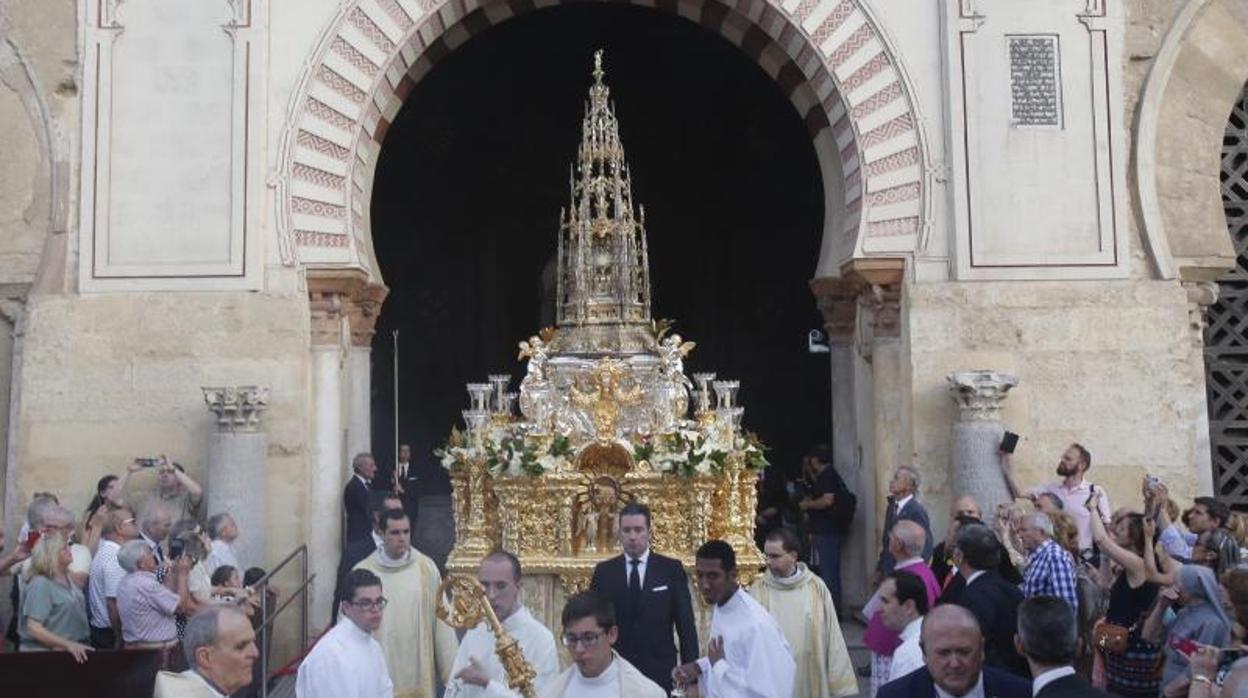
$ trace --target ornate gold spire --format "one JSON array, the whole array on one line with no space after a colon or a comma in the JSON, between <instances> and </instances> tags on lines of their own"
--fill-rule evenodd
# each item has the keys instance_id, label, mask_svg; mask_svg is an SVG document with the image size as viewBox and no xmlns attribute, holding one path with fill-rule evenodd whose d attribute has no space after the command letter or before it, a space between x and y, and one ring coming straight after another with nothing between
<instances>
[{"instance_id":1,"label":"ornate gold spire","mask_svg":"<svg viewBox=\"0 0 1248 698\"><path fill-rule=\"evenodd\" d=\"M570 205L560 213L557 291L557 324L559 329L551 346L555 353L604 354L653 352L657 346L650 332L650 293L644 211L635 216L629 172L602 64L603 51L595 52L593 78L582 126L582 138L570 187Z\"/></svg>"}]
</instances>

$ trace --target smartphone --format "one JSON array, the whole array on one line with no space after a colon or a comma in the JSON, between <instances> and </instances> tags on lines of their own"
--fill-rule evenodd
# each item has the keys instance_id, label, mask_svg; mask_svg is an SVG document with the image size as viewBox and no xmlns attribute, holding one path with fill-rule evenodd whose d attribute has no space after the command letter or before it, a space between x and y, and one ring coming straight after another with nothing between
<instances>
[{"instance_id":1,"label":"smartphone","mask_svg":"<svg viewBox=\"0 0 1248 698\"><path fill-rule=\"evenodd\" d=\"M174 538L169 541L169 553L168 557L171 561L179 558L185 553L185 542L179 538Z\"/></svg>"},{"instance_id":2,"label":"smartphone","mask_svg":"<svg viewBox=\"0 0 1248 698\"><path fill-rule=\"evenodd\" d=\"M1176 637L1172 637L1169 642L1170 647L1177 652L1189 657L1199 649L1200 644L1188 638Z\"/></svg>"},{"instance_id":3,"label":"smartphone","mask_svg":"<svg viewBox=\"0 0 1248 698\"><path fill-rule=\"evenodd\" d=\"M1019 435L1009 431L1005 431L1000 447L1000 451L1002 452L1011 454L1015 452L1019 439Z\"/></svg>"},{"instance_id":4,"label":"smartphone","mask_svg":"<svg viewBox=\"0 0 1248 698\"><path fill-rule=\"evenodd\" d=\"M146 468L150 468L155 467L159 464L159 459L155 458L136 458L135 461L141 467Z\"/></svg>"}]
</instances>

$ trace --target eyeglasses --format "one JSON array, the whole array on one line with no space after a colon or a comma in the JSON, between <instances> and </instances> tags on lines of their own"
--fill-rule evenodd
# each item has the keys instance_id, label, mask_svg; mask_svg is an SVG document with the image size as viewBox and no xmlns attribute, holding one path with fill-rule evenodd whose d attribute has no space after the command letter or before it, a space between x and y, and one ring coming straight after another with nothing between
<instances>
[{"instance_id":1,"label":"eyeglasses","mask_svg":"<svg viewBox=\"0 0 1248 698\"><path fill-rule=\"evenodd\" d=\"M369 599L348 602L353 606L361 610L382 610L388 605L388 600L384 597L380 597L374 600L367 600Z\"/></svg>"},{"instance_id":2,"label":"eyeglasses","mask_svg":"<svg viewBox=\"0 0 1248 698\"><path fill-rule=\"evenodd\" d=\"M579 636L566 634L562 637L562 641L565 647L571 650L576 648L579 645L587 649L594 648L604 633L587 633Z\"/></svg>"}]
</instances>

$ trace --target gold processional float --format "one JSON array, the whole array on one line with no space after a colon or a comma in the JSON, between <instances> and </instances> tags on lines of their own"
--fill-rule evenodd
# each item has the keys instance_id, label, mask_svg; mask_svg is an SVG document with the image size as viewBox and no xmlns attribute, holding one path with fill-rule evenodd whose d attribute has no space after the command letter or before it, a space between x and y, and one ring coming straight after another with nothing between
<instances>
[{"instance_id":1,"label":"gold processional float","mask_svg":"<svg viewBox=\"0 0 1248 698\"><path fill-rule=\"evenodd\" d=\"M456 542L447 562L450 607L439 609L439 616L460 628L494 617L474 576L482 558L500 547L521 559L525 605L556 632L564 599L587 588L595 564L617 553L617 514L627 503L644 503L652 510L652 548L680 560L691 573L696 549L708 539L724 539L734 547L746 584L763 562L753 540L757 471L767 465L759 439L741 429L743 409L736 401L738 381L717 380L714 373L684 374L683 361L695 345L669 332L670 322L652 320L644 207L635 216L628 168L598 51L596 57L568 209L561 211L557 253L556 325L518 344L528 368L517 393L509 392L511 375L491 375L487 382L466 384L471 404L462 414L466 430L453 429L448 444L435 452L452 479ZM494 618L500 656L508 639ZM512 639L510 655L520 654Z\"/></svg>"}]
</instances>

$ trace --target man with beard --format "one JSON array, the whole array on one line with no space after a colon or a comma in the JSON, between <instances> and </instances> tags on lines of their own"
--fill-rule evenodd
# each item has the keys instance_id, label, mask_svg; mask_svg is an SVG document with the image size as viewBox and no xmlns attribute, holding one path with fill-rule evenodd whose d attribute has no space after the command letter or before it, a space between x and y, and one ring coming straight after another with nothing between
<instances>
[{"instance_id":1,"label":"man with beard","mask_svg":"<svg viewBox=\"0 0 1248 698\"><path fill-rule=\"evenodd\" d=\"M1082 558L1089 559L1093 554L1093 541L1089 510L1083 505L1095 491L1104 491L1085 477L1091 465L1091 453L1077 442L1065 449L1055 471L1063 479L1031 489L1025 496L1034 502L1043 493L1051 493L1061 500L1064 511L1074 519L1078 532L1078 544ZM1111 521L1112 509L1106 496L1101 496L1099 514L1107 526Z\"/></svg>"},{"instance_id":2,"label":"man with beard","mask_svg":"<svg viewBox=\"0 0 1248 698\"><path fill-rule=\"evenodd\" d=\"M685 688L689 696L711 698L788 698L793 697L796 666L788 644L777 622L757 601L739 587L735 550L723 540L712 540L702 545L695 554L695 569L698 587L706 603L713 608L706 656L676 668L672 673L673 682Z\"/></svg>"},{"instance_id":3,"label":"man with beard","mask_svg":"<svg viewBox=\"0 0 1248 698\"><path fill-rule=\"evenodd\" d=\"M753 582L749 593L775 618L786 638L798 667L793 695L815 698L836 698L857 694L858 688L850 658L830 593L823 581L798 560L800 542L792 529L781 528L772 530L766 537L763 550L768 571Z\"/></svg>"},{"instance_id":4,"label":"man with beard","mask_svg":"<svg viewBox=\"0 0 1248 698\"><path fill-rule=\"evenodd\" d=\"M956 605L943 605L932 609L925 617L921 627L921 644L925 666L880 687L877 698L985 698L1032 698L1032 682L984 665L984 640L975 617L969 610Z\"/></svg>"}]
</instances>

